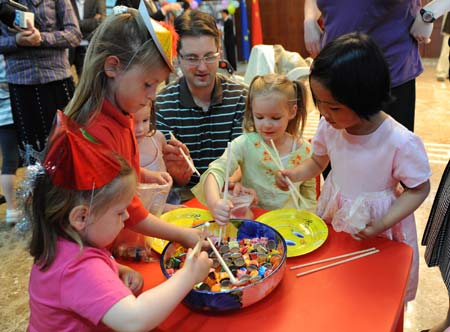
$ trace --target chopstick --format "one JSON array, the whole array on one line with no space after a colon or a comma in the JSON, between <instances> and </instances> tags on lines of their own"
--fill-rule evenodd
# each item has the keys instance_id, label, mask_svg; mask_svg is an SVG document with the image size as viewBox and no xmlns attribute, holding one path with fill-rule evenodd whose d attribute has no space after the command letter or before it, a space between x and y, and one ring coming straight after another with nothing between
<instances>
[{"instance_id":1,"label":"chopstick","mask_svg":"<svg viewBox=\"0 0 450 332\"><path fill-rule=\"evenodd\" d=\"M198 175L198 176L202 176L201 175L194 165L192 161L190 160L181 147L179 147L179 150L185 160L188 164L192 171ZM172 139L176 140L176 138L172 132L170 131L169 130L169 135L170 135Z\"/></svg>"},{"instance_id":2,"label":"chopstick","mask_svg":"<svg viewBox=\"0 0 450 332\"><path fill-rule=\"evenodd\" d=\"M295 186L292 182L288 177L284 177L288 183L290 194L296 209L300 210L297 199L303 200L303 198L300 194ZM274 157L264 142L263 141L263 145L266 151L275 163L281 172L284 168L282 164L281 159L278 152L272 139L271 138L271 143L274 150L277 156L277 158Z\"/></svg>"},{"instance_id":3,"label":"chopstick","mask_svg":"<svg viewBox=\"0 0 450 332\"><path fill-rule=\"evenodd\" d=\"M303 272L296 274L297 277L303 276L312 273L335 266L343 264L354 260L378 253L381 250L375 249L362 254L345 259L337 262L313 269Z\"/></svg>"},{"instance_id":4,"label":"chopstick","mask_svg":"<svg viewBox=\"0 0 450 332\"><path fill-rule=\"evenodd\" d=\"M231 159L231 144L229 141L227 144L227 155L226 164L225 179L224 190L223 199L226 204L228 196L229 178L230 167ZM219 231L219 241L218 239L219 245L220 245L224 226L222 225L221 224Z\"/></svg>"},{"instance_id":5,"label":"chopstick","mask_svg":"<svg viewBox=\"0 0 450 332\"><path fill-rule=\"evenodd\" d=\"M202 245L204 240L207 235L207 231L209 227L209 222L205 222L205 223L202 230L202 234L199 240L196 244L194 248L190 253L187 258L187 259L191 259L200 252Z\"/></svg>"},{"instance_id":6,"label":"chopstick","mask_svg":"<svg viewBox=\"0 0 450 332\"><path fill-rule=\"evenodd\" d=\"M215 247L213 243L209 237L206 237L207 241L211 244L210 245L223 268L225 272L229 275L230 279L230 281L234 284L238 284L239 282L234 276L227 265L218 251Z\"/></svg>"},{"instance_id":7,"label":"chopstick","mask_svg":"<svg viewBox=\"0 0 450 332\"><path fill-rule=\"evenodd\" d=\"M313 265L322 263L347 257L364 253L375 250L377 249L373 247L371 248L370 248L363 250L352 252L345 254L324 259L294 266L290 267L291 271L292 270Z\"/></svg>"}]
</instances>

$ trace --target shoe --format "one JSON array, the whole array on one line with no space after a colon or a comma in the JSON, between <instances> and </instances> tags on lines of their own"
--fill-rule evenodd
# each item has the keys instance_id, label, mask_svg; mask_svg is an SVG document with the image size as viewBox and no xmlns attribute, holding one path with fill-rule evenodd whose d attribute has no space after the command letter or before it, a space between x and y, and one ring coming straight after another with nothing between
<instances>
[{"instance_id":1,"label":"shoe","mask_svg":"<svg viewBox=\"0 0 450 332\"><path fill-rule=\"evenodd\" d=\"M15 224L19 221L21 216L21 212L20 211L16 209L11 209L13 210L6 209L6 216L5 220L7 224L11 224L11 225Z\"/></svg>"},{"instance_id":2,"label":"shoe","mask_svg":"<svg viewBox=\"0 0 450 332\"><path fill-rule=\"evenodd\" d=\"M437 76L437 81L442 82L444 82L446 79L446 77L444 76ZM421 332L425 331L425 332L430 330L424 330Z\"/></svg>"},{"instance_id":3,"label":"shoe","mask_svg":"<svg viewBox=\"0 0 450 332\"><path fill-rule=\"evenodd\" d=\"M6 199L5 196L0 194L0 205L6 203Z\"/></svg>"},{"instance_id":4,"label":"shoe","mask_svg":"<svg viewBox=\"0 0 450 332\"><path fill-rule=\"evenodd\" d=\"M425 329L427 330L423 330L420 332L429 332L431 330L429 329Z\"/></svg>"}]
</instances>

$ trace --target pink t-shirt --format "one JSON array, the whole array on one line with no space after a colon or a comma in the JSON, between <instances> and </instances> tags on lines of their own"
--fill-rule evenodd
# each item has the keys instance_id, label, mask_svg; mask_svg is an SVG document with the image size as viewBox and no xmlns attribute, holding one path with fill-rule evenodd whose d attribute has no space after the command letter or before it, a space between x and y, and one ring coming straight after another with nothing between
<instances>
[{"instance_id":1,"label":"pink t-shirt","mask_svg":"<svg viewBox=\"0 0 450 332\"><path fill-rule=\"evenodd\" d=\"M101 321L106 312L116 303L132 293L118 277L118 267L111 255L106 249L99 249L85 246L82 252L77 244L64 239L58 239L56 250L57 254L55 260L47 270L41 271L37 265L33 265L30 276L29 288L30 318L28 332L48 332L52 331L67 332L103 331L108 329Z\"/></svg>"}]
</instances>

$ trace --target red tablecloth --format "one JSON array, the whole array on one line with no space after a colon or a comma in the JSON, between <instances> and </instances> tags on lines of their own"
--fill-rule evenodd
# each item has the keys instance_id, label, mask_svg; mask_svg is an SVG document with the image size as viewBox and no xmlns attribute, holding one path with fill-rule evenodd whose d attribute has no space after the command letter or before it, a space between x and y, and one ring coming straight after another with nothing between
<instances>
[{"instance_id":1,"label":"red tablecloth","mask_svg":"<svg viewBox=\"0 0 450 332\"><path fill-rule=\"evenodd\" d=\"M336 233L329 227L329 235L326 241L320 248L309 254L288 259L286 272L283 279L277 288L263 300L239 311L225 314L210 314L193 312L181 303L156 331L215 332L257 331L261 332L296 331L327 332L390 332L403 330L403 298L411 264L413 251L408 245L380 238L358 242L345 233ZM292 271L288 267L300 264L363 249L374 247L380 249L379 253L301 277L295 277L297 273L317 266ZM142 273L145 281L144 289L151 288L165 280L158 263L129 263L128 265ZM195 203L188 206L199 206Z\"/></svg>"}]
</instances>

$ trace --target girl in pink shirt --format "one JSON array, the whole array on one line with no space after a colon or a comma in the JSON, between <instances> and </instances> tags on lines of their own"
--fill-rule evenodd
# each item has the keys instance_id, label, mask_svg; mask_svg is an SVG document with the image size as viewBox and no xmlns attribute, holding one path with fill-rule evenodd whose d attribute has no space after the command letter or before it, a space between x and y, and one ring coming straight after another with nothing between
<instances>
[{"instance_id":1,"label":"girl in pink shirt","mask_svg":"<svg viewBox=\"0 0 450 332\"><path fill-rule=\"evenodd\" d=\"M168 280L154 288L137 295L142 287L142 277L136 272L117 263L106 248L110 245L124 226L124 222L129 216L127 208L136 190L137 180L135 171L121 158L100 144L92 142L89 136L58 111L59 125L50 140L50 144L43 166L36 175L31 193L27 200L29 215L32 225L32 237L30 245L30 252L34 259L29 286L30 316L28 331L33 332L63 331L67 332L130 331L150 331L160 324L195 285L206 277L212 264L205 251L186 261L183 267Z\"/></svg>"},{"instance_id":2,"label":"girl in pink shirt","mask_svg":"<svg viewBox=\"0 0 450 332\"><path fill-rule=\"evenodd\" d=\"M385 113L383 109L391 100L389 70L382 53L370 37L361 33L352 33L340 37L326 45L312 64L310 79L310 85L315 102L322 116L318 129L313 140L313 156L294 169L285 170L276 174L277 185L283 189L287 189L286 176L295 182L312 178L321 173L330 161L332 170L326 179L318 203L317 214L333 225L335 230L349 232L356 240L362 240L377 236L381 236L410 245L414 250L413 264L405 298L406 301L413 300L417 289L419 261L416 228L413 212L418 208L428 195L430 189L429 178L431 174L427 156L421 139Z\"/></svg>"}]
</instances>

